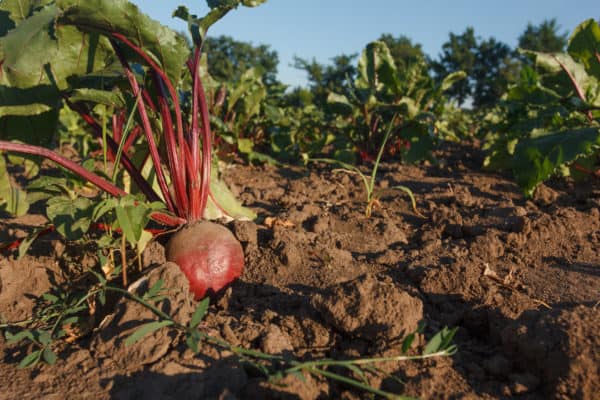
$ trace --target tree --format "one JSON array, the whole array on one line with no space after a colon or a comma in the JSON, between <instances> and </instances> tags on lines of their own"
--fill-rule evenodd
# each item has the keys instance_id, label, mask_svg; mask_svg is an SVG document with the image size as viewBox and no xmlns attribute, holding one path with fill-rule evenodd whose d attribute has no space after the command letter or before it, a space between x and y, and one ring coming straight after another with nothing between
<instances>
[{"instance_id":1,"label":"tree","mask_svg":"<svg viewBox=\"0 0 600 400\"><path fill-rule=\"evenodd\" d=\"M398 68L405 68L409 65L424 59L426 58L422 48L421 44L413 44L412 40L406 36L402 35L394 37L390 34L382 34L378 40L383 41L388 46L395 63Z\"/></svg>"},{"instance_id":2,"label":"tree","mask_svg":"<svg viewBox=\"0 0 600 400\"><path fill-rule=\"evenodd\" d=\"M450 73L462 70L468 74L469 78L455 84L448 92L449 97L456 99L459 104L463 104L466 100L472 96L473 91L472 72L476 62L477 44L477 40L472 27L468 27L465 32L459 35L452 33L449 34L449 40L442 45L442 53L439 58L439 61L432 62L432 68L436 76L437 80L441 81L442 78Z\"/></svg>"},{"instance_id":3,"label":"tree","mask_svg":"<svg viewBox=\"0 0 600 400\"><path fill-rule=\"evenodd\" d=\"M468 27L462 34L458 35L450 32L449 39L442 47L442 53L437 61L432 62L432 68L439 82L450 73L461 70L467 72L468 78L455 84L448 92L449 96L457 100L459 104L463 104L470 99L475 107L484 107L494 105L506 90L507 84L516 74L518 66L514 51L507 45L493 38L483 40L475 35L474 28Z\"/></svg>"},{"instance_id":4,"label":"tree","mask_svg":"<svg viewBox=\"0 0 600 400\"><path fill-rule=\"evenodd\" d=\"M267 45L261 45L255 46L250 43L238 41L228 36L220 36L215 38L211 37L207 38L204 44L208 58L208 66L210 74L216 79L223 82L228 81L237 81L243 72L253 67L260 67L264 73L263 82L268 86L277 83L277 68L279 61L277 52L273 50Z\"/></svg>"},{"instance_id":5,"label":"tree","mask_svg":"<svg viewBox=\"0 0 600 400\"><path fill-rule=\"evenodd\" d=\"M516 79L519 68L519 64L515 56L515 52L507 45L492 38L490 38L478 44L476 55L476 60L472 70L473 90L472 95L473 101L473 105L478 107L494 105L498 100L507 90L508 83Z\"/></svg>"},{"instance_id":6,"label":"tree","mask_svg":"<svg viewBox=\"0 0 600 400\"><path fill-rule=\"evenodd\" d=\"M524 32L519 37L518 42L519 48L542 52L560 52L564 50L567 44L568 37L568 33L559 33L560 28L555 18L549 20L545 20L540 24L536 26L531 23L528 24Z\"/></svg>"},{"instance_id":7,"label":"tree","mask_svg":"<svg viewBox=\"0 0 600 400\"><path fill-rule=\"evenodd\" d=\"M296 56L294 60L294 67L305 71L308 75L309 88L313 94L315 103L319 105L325 105L327 97L330 92L344 93L354 80L356 76L357 72L354 61L357 56L356 54L346 55L342 54L331 58L332 63L328 65L319 64L315 59L309 61Z\"/></svg>"}]
</instances>

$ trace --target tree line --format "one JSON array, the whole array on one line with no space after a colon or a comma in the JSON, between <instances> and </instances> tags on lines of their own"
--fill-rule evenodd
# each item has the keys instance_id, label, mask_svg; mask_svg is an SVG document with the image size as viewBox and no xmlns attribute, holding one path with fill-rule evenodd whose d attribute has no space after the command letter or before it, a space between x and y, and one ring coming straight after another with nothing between
<instances>
[{"instance_id":1,"label":"tree line","mask_svg":"<svg viewBox=\"0 0 600 400\"><path fill-rule=\"evenodd\" d=\"M405 67L421 60L425 60L434 79L440 81L449 74L458 71L464 71L468 77L454 86L445 94L462 106L469 105L475 108L485 108L494 105L506 91L508 83L516 79L522 66L530 61L519 53L519 49L547 52L559 52L565 50L569 33L563 32L555 19L548 19L536 25L529 23L518 38L517 49L492 37L486 38L477 35L473 27L468 27L460 34L450 33L437 58L431 58L425 54L420 44L403 35L383 34L377 39L386 43L398 67ZM282 83L277 80L278 53L265 44L257 45L239 41L228 36L208 37L206 45L210 75L222 82L238 81L245 70L257 67L262 73L263 83L269 88L280 88ZM294 67L307 73L308 87L296 87L288 91L285 100L290 105L302 106L307 104L326 105L328 93L340 93L357 77L356 60L359 53L334 55L327 65L314 60L295 56Z\"/></svg>"}]
</instances>

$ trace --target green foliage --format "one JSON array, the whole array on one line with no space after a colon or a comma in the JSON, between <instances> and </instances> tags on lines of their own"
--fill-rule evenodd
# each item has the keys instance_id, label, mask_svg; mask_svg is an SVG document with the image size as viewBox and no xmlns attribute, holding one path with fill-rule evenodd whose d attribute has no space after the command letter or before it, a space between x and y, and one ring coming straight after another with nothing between
<instances>
[{"instance_id":1,"label":"green foliage","mask_svg":"<svg viewBox=\"0 0 600 400\"><path fill-rule=\"evenodd\" d=\"M47 205L46 214L59 233L68 240L76 240L81 239L88 230L91 223L91 218L94 206L94 202L90 199L83 197L79 197L74 199L66 197L54 197L48 200Z\"/></svg>"},{"instance_id":2,"label":"green foliage","mask_svg":"<svg viewBox=\"0 0 600 400\"><path fill-rule=\"evenodd\" d=\"M398 68L405 68L421 60L426 58L426 56L422 49L421 44L414 44L411 39L403 35L396 37L390 34L382 34L378 40L384 42L389 49L393 59Z\"/></svg>"},{"instance_id":3,"label":"green foliage","mask_svg":"<svg viewBox=\"0 0 600 400\"><path fill-rule=\"evenodd\" d=\"M208 59L208 70L213 77L220 82L234 82L240 80L245 72L252 69L261 71L260 77L266 86L276 84L277 80L276 78L278 61L278 56L276 51L270 49L269 45L259 45L255 46L250 43L238 41L228 36L223 35L215 38L209 36L205 41L204 46Z\"/></svg>"},{"instance_id":4,"label":"green foliage","mask_svg":"<svg viewBox=\"0 0 600 400\"><path fill-rule=\"evenodd\" d=\"M204 94L200 95L200 84L192 88L190 76L196 76L198 68L188 68L196 63L200 49L191 51L182 35L149 18L127 0L94 0L83 2L72 0L24 3L8 0L0 5L3 14L0 42L0 112L0 139L25 141L48 146L58 138L59 144L69 143L85 156L97 140L103 144L104 167L108 171L107 160L113 161L113 181L121 186L113 185L97 172L88 173L56 155L49 158L70 169L78 171L96 185L115 196L130 192L141 192L151 201L163 199L171 212L187 218L200 218L203 211L184 211L190 204L204 208L206 201L187 201L186 196L198 198L200 189L204 200L210 187L206 184L184 186L186 171L197 171L195 164L200 165L199 149L210 145L207 135L200 138L207 121L197 122L198 103L204 104ZM253 7L265 1L239 1L210 2L211 11L203 18L190 15L185 8L177 9L176 15L189 21L191 31L205 35L207 28L229 11L241 5ZM251 96L248 92L248 80L245 75L228 111L243 112L249 121L260 109L261 86ZM78 216L65 205L52 204L53 219L61 215ZM27 146L16 147L5 141L4 148L27 153L41 151ZM185 139L198 148L189 153L175 154L183 149ZM169 194L168 183L176 187L175 195ZM252 152L248 142L239 142L240 146ZM80 118L75 118L74 110L88 126L82 129ZM185 100L188 107L182 111L180 102ZM211 154L209 149L202 155L208 160ZM200 179L199 174L191 172L193 179ZM190 128L196 131L191 134L182 132ZM170 176L164 177L163 164ZM78 229L68 235L79 236ZM61 110L66 104L71 111ZM202 113L201 120L209 117Z\"/></svg>"},{"instance_id":5,"label":"green foliage","mask_svg":"<svg viewBox=\"0 0 600 400\"><path fill-rule=\"evenodd\" d=\"M357 56L356 54L347 55L343 54L331 58L332 63L328 65L323 65L314 60L307 60L299 57L295 57L294 62L294 67L298 69L306 72L308 80L311 96L311 100L317 107L322 108L326 106L329 93L345 93L348 87L350 87L356 76L357 72L356 68L353 64ZM305 103L302 105L310 105Z\"/></svg>"},{"instance_id":6,"label":"green foliage","mask_svg":"<svg viewBox=\"0 0 600 400\"><path fill-rule=\"evenodd\" d=\"M518 43L519 48L541 52L560 52L564 50L567 44L568 37L568 33L559 33L559 27L555 18L542 21L538 26L528 23L524 32L519 36Z\"/></svg>"},{"instance_id":7,"label":"green foliage","mask_svg":"<svg viewBox=\"0 0 600 400\"><path fill-rule=\"evenodd\" d=\"M469 27L460 35L451 33L448 41L443 44L442 53L438 61L432 63L432 67L438 80L442 79L449 74L456 71L463 71L467 74L468 78L458 83L448 91L448 95L462 105L469 99L475 107L489 107L494 105L505 92L508 83L517 73L519 64L515 58L513 50L507 45L492 38L484 40L476 36L473 28Z\"/></svg>"},{"instance_id":8,"label":"green foliage","mask_svg":"<svg viewBox=\"0 0 600 400\"><path fill-rule=\"evenodd\" d=\"M519 80L510 87L507 94L496 110L487 115L489 123L484 129L486 141L485 147L489 152L485 165L491 168L512 170L525 195L531 195L538 184L558 173L570 175L572 165L579 159L596 155L600 147L600 83L600 28L594 20L588 20L581 24L570 37L567 53L544 53L528 51L524 52L532 61L533 67L524 66Z\"/></svg>"},{"instance_id":9,"label":"green foliage","mask_svg":"<svg viewBox=\"0 0 600 400\"><path fill-rule=\"evenodd\" d=\"M459 71L445 77L440 83L436 83L428 74L428 66L423 58L405 67L398 68L387 45L381 41L369 43L362 53L358 63L358 74L354 83L342 93L329 93L328 102L332 108L347 119L345 133L355 145L369 152L379 148L374 146L385 134L384 127L395 113L399 116L393 131L404 142L400 150L404 160L415 162L429 157L435 141L435 120L443 111L446 104L444 93L465 77L464 73Z\"/></svg>"},{"instance_id":10,"label":"green foliage","mask_svg":"<svg viewBox=\"0 0 600 400\"><path fill-rule=\"evenodd\" d=\"M92 292L65 291L57 288L40 296L36 302L37 306L33 318L15 325L7 324L0 325L0 329L6 330L4 334L7 344L11 345L19 343L29 344L29 352L19 363L18 368L30 368L42 361L50 365L56 364L57 356L53 349L57 342L67 338L70 327L75 326L82 326L86 324L89 313L89 304L87 300L96 293Z\"/></svg>"},{"instance_id":11,"label":"green foliage","mask_svg":"<svg viewBox=\"0 0 600 400\"><path fill-rule=\"evenodd\" d=\"M137 245L142 241L147 243L147 239L144 235L144 230L150 220L150 216L153 211L161 210L165 207L161 202L147 203L141 198L131 195L118 198L109 198L99 202L94 205L90 218L94 221L104 221L107 225L112 227L116 230L121 229L122 233L132 248L137 249L141 246Z\"/></svg>"},{"instance_id":12,"label":"green foliage","mask_svg":"<svg viewBox=\"0 0 600 400\"><path fill-rule=\"evenodd\" d=\"M6 162L3 156L0 153L0 209L17 216L24 215L29 210L29 202L27 197L27 193L19 188L12 185L10 179L6 166Z\"/></svg>"},{"instance_id":13,"label":"green foliage","mask_svg":"<svg viewBox=\"0 0 600 400\"><path fill-rule=\"evenodd\" d=\"M340 165L344 171L351 173L355 173L360 176L363 183L366 194L366 202L365 215L370 218L374 206L379 203L379 199L383 191L375 191L375 184L378 170L385 148L395 124L396 116L393 116L390 122L380 147L372 169L370 177L368 177L357 167L342 160L328 159L318 158L308 159L308 161L315 162L322 162ZM418 211L416 205L416 201L412 191L406 186L399 185L390 188L385 191L404 191L410 198L413 209L417 215L421 215Z\"/></svg>"}]
</instances>

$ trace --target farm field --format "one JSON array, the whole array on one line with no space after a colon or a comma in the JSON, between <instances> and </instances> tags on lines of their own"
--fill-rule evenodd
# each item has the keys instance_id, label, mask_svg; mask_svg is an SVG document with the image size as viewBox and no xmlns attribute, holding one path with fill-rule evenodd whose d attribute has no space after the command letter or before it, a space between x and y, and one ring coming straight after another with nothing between
<instances>
[{"instance_id":1,"label":"farm field","mask_svg":"<svg viewBox=\"0 0 600 400\"><path fill-rule=\"evenodd\" d=\"M207 0L201 18L181 4L170 15L188 28L183 32L153 19L129 0L1 0L0 5L0 399L388 399L597 399L600 388L600 22L590 17L563 33L555 18L527 24L514 48L467 25L462 33L450 32L436 59L405 34L382 33L355 53L339 54L326 63L294 56L293 67L308 76L304 87L279 82L278 53L267 45L208 35L209 28L230 13L247 16L267 0Z\"/></svg>"},{"instance_id":2,"label":"farm field","mask_svg":"<svg viewBox=\"0 0 600 400\"><path fill-rule=\"evenodd\" d=\"M234 166L226 172L227 181L245 204L257 210L263 222L234 222L229 225L245 247L246 272L212 306L201 328L233 343L271 353L290 353L297 357L347 359L397 354L402 334L415 330L419 321L427 322L423 335L429 337L445 326L459 326L455 339L459 351L454 356L431 360L381 364L381 369L402 381L383 379L382 388L420 398L499 398L519 395L525 398L593 398L600 390L598 377L600 312L598 302L600 250L600 188L597 184L574 187L568 182L554 182L542 188L534 199L525 201L515 184L501 176L479 171L481 153L477 148L453 147L440 155L449 161L444 168L382 165L381 180L389 185L402 184L413 189L422 217L415 214L406 198L385 195L369 219L364 216L361 184L358 177L313 167L309 170ZM1 394L6 398L57 398L87 396L91 398L363 398L361 393L322 379L286 379L287 387L272 386L242 369L229 353L207 348L195 357L176 334L160 331L131 347L124 347L122 339L154 315L137 304L121 301L107 312L109 321L60 353L57 364L32 371L15 369L18 352L3 345ZM60 238L48 235L38 241L28 255L19 261L4 259L0 265L0 308L9 320L25 320L32 311L31 295L39 295L60 281L67 251ZM180 272L171 264L165 264L163 247L156 244L147 249L144 257L149 276L164 276L177 290L171 301L179 318L188 318L193 309L186 301ZM14 219L2 218L2 235L22 236L44 218L37 213Z\"/></svg>"}]
</instances>

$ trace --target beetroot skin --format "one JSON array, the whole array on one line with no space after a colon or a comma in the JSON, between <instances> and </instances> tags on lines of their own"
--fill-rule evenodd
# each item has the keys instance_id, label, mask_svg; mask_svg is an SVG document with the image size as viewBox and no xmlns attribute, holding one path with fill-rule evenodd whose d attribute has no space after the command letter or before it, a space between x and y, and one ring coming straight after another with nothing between
<instances>
[{"instance_id":1,"label":"beetroot skin","mask_svg":"<svg viewBox=\"0 0 600 400\"><path fill-rule=\"evenodd\" d=\"M218 224L206 221L202 221L186 226L175 234L168 242L166 248L166 260L176 263L186 276L190 284L190 290L194 295L196 300L204 298L207 294L213 294L225 287L241 275L244 265L244 259L243 250L240 243L228 229Z\"/></svg>"}]
</instances>

